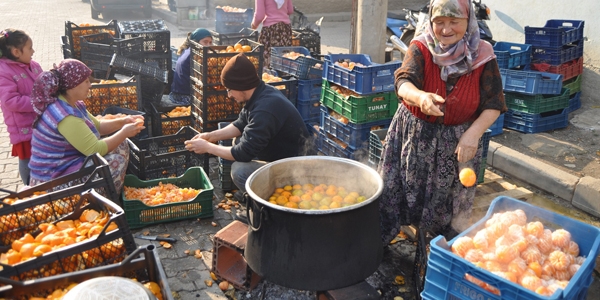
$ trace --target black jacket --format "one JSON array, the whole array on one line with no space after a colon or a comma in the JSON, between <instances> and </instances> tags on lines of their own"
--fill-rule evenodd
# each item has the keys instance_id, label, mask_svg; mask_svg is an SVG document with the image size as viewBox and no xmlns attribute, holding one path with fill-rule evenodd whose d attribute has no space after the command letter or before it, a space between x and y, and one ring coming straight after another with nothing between
<instances>
[{"instance_id":1,"label":"black jacket","mask_svg":"<svg viewBox=\"0 0 600 300\"><path fill-rule=\"evenodd\" d=\"M294 105L277 89L261 81L260 85L256 88L251 98L242 109L237 120L232 123L241 131L242 135L232 149L232 154L236 161L246 162L256 159L271 162L279 159L303 155L307 153L308 149L313 149L309 141L307 127Z\"/></svg>"}]
</instances>

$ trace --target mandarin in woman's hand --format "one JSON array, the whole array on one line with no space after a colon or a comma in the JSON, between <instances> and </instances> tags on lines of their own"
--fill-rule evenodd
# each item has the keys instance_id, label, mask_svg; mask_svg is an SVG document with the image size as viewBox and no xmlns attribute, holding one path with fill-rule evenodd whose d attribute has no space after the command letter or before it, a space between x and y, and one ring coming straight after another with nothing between
<instances>
[{"instance_id":1,"label":"mandarin in woman's hand","mask_svg":"<svg viewBox=\"0 0 600 300\"><path fill-rule=\"evenodd\" d=\"M460 182L466 187L470 187L476 184L477 177L473 169L469 168L465 168L460 171L459 176Z\"/></svg>"}]
</instances>

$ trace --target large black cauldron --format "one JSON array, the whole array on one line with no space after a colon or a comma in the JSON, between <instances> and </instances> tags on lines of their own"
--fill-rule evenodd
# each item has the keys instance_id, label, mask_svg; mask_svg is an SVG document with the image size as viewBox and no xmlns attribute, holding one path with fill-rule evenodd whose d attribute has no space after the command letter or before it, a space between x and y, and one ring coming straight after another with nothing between
<instances>
[{"instance_id":1,"label":"large black cauldron","mask_svg":"<svg viewBox=\"0 0 600 300\"><path fill-rule=\"evenodd\" d=\"M355 284L370 276L378 267L382 258L382 244L380 235L379 200L383 185L381 177L373 169L356 161L341 158L322 156L306 156L279 160L257 170L249 177L246 184L249 222L249 231L245 254L248 265L257 273L270 282L289 288L318 291L337 289ZM361 203L346 207L328 210L311 210L291 209L270 203L266 201L276 188L297 183L331 184L355 190L369 199Z\"/></svg>"}]
</instances>

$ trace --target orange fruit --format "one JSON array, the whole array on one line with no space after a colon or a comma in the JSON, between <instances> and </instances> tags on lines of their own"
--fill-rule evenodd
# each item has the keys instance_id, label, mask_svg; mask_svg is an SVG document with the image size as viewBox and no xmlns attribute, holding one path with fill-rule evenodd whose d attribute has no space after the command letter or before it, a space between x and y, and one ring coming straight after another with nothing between
<instances>
[{"instance_id":1,"label":"orange fruit","mask_svg":"<svg viewBox=\"0 0 600 300\"><path fill-rule=\"evenodd\" d=\"M241 48L242 51L245 52L249 52L253 49L248 45L243 45Z\"/></svg>"},{"instance_id":2,"label":"orange fruit","mask_svg":"<svg viewBox=\"0 0 600 300\"><path fill-rule=\"evenodd\" d=\"M292 208L297 208L295 209L299 208L298 203L290 201L288 203L287 201L284 205L285 207Z\"/></svg>"},{"instance_id":3,"label":"orange fruit","mask_svg":"<svg viewBox=\"0 0 600 300\"><path fill-rule=\"evenodd\" d=\"M33 256L37 257L41 256L45 253L52 251L52 249L49 245L43 244L39 245L33 250Z\"/></svg>"},{"instance_id":4,"label":"orange fruit","mask_svg":"<svg viewBox=\"0 0 600 300\"><path fill-rule=\"evenodd\" d=\"M285 205L288 201L288 199L284 196L278 196L276 200L277 204L281 205Z\"/></svg>"},{"instance_id":5,"label":"orange fruit","mask_svg":"<svg viewBox=\"0 0 600 300\"><path fill-rule=\"evenodd\" d=\"M236 43L233 48L237 51L240 51L241 50L243 46L241 44L237 43Z\"/></svg>"},{"instance_id":6,"label":"orange fruit","mask_svg":"<svg viewBox=\"0 0 600 300\"><path fill-rule=\"evenodd\" d=\"M469 187L474 186L477 180L477 177L473 169L469 168L465 168L460 171L459 176L460 181L465 187Z\"/></svg>"}]
</instances>

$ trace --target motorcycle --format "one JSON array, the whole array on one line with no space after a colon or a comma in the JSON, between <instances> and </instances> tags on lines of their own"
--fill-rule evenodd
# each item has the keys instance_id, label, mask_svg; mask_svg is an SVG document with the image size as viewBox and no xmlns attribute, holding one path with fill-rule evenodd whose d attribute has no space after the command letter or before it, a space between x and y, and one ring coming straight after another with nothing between
<instances>
[{"instance_id":1,"label":"motorcycle","mask_svg":"<svg viewBox=\"0 0 600 300\"><path fill-rule=\"evenodd\" d=\"M406 19L407 23L402 27L399 28L401 33L388 27L388 40L387 44L388 48L394 50L391 56L392 61L396 59L402 60L410 43L415 36L420 34L426 21L428 20L429 7L426 5L418 10L404 9ZM472 2L479 29L481 39L489 42L493 45L495 44L492 33L485 20L490 20L490 8L479 0L473 0ZM391 30L393 34L389 34Z\"/></svg>"}]
</instances>

